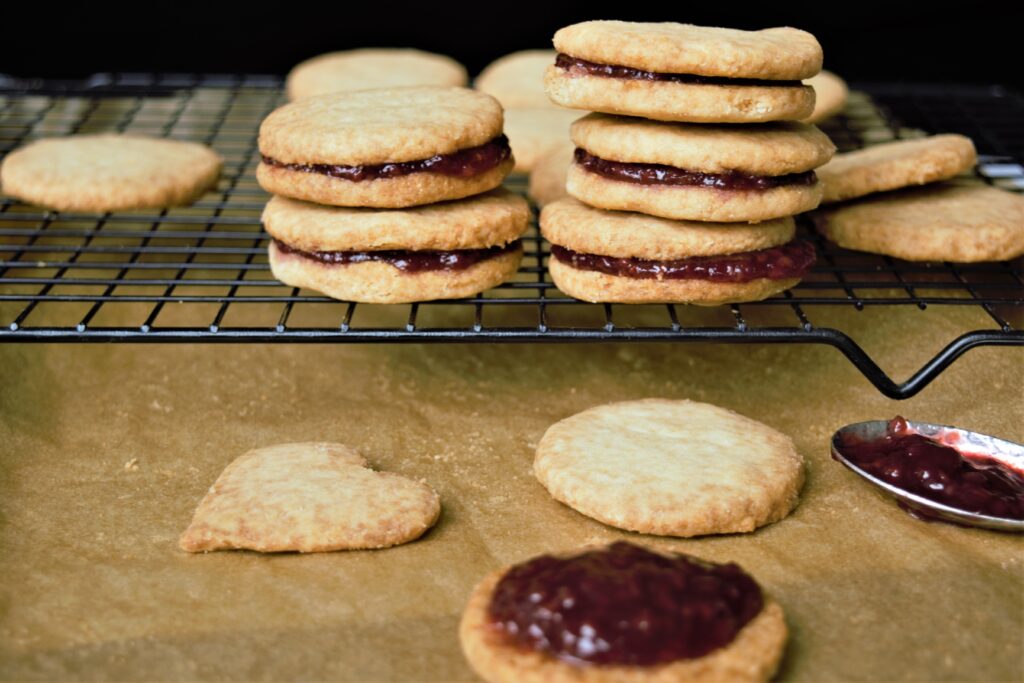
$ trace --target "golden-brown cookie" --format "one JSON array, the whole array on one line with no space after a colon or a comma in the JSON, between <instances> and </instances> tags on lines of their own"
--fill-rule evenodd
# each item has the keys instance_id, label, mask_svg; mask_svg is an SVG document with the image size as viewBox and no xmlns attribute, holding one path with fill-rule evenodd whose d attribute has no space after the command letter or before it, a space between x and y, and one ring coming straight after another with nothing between
<instances>
[{"instance_id":1,"label":"golden-brown cookie","mask_svg":"<svg viewBox=\"0 0 1024 683\"><path fill-rule=\"evenodd\" d=\"M439 496L424 484L393 473L374 472L356 451L338 443L292 443L256 449L237 458L223 471L201 502L190 525L178 541L181 548L192 553L226 549L246 549L264 552L316 552L349 549L384 548L416 539L435 523L440 513Z\"/></svg>"},{"instance_id":2,"label":"golden-brown cookie","mask_svg":"<svg viewBox=\"0 0 1024 683\"><path fill-rule=\"evenodd\" d=\"M506 55L489 64L475 79L474 87L493 96L506 108L549 108L554 107L544 91L543 80L545 69L555 61L556 53L552 50L523 50Z\"/></svg>"},{"instance_id":3,"label":"golden-brown cookie","mask_svg":"<svg viewBox=\"0 0 1024 683\"><path fill-rule=\"evenodd\" d=\"M57 210L99 212L184 205L190 204L216 185L222 165L221 157L207 147L191 142L107 133L38 140L10 153L0 165L0 184L4 193L30 203Z\"/></svg>"},{"instance_id":4,"label":"golden-brown cookie","mask_svg":"<svg viewBox=\"0 0 1024 683\"><path fill-rule=\"evenodd\" d=\"M528 172L532 170L540 158L554 149L567 144L570 125L582 115L580 111L551 107L545 108L511 109L505 110L505 132L508 137L515 159L515 171Z\"/></svg>"},{"instance_id":5,"label":"golden-brown cookie","mask_svg":"<svg viewBox=\"0 0 1024 683\"><path fill-rule=\"evenodd\" d=\"M929 261L976 262L1009 260L1024 255L1024 199L1021 195L986 186L942 184L934 186L900 191L861 200L823 211L820 221L828 238L845 248L887 255L912 261Z\"/></svg>"},{"instance_id":6,"label":"golden-brown cookie","mask_svg":"<svg viewBox=\"0 0 1024 683\"><path fill-rule=\"evenodd\" d=\"M830 203L890 190L948 179L972 168L977 160L975 148L970 138L956 134L943 134L923 138L896 141L872 146L859 150L836 155L831 161L819 169L818 174L824 186L823 203Z\"/></svg>"},{"instance_id":7,"label":"golden-brown cookie","mask_svg":"<svg viewBox=\"0 0 1024 683\"><path fill-rule=\"evenodd\" d=\"M815 104L813 113L803 120L808 123L814 124L832 117L841 112L845 106L849 92L846 82L837 75L824 69L817 75L805 81L805 85L813 87L815 91Z\"/></svg>"},{"instance_id":8,"label":"golden-brown cookie","mask_svg":"<svg viewBox=\"0 0 1024 683\"><path fill-rule=\"evenodd\" d=\"M467 82L467 72L463 66L449 57L413 49L369 48L323 54L305 61L293 68L286 78L286 93L291 100L336 92L371 89L422 86L464 86Z\"/></svg>"},{"instance_id":9,"label":"golden-brown cookie","mask_svg":"<svg viewBox=\"0 0 1024 683\"><path fill-rule=\"evenodd\" d=\"M550 151L538 160L529 175L528 196L540 207L567 196L566 187L566 180L569 168L572 163L575 148L570 142L565 141L555 149Z\"/></svg>"},{"instance_id":10,"label":"golden-brown cookie","mask_svg":"<svg viewBox=\"0 0 1024 683\"><path fill-rule=\"evenodd\" d=\"M784 518L796 505L804 478L803 461L790 438L767 426L721 407L684 400L651 399L602 405L564 419L548 429L538 445L533 472L553 497L583 514L615 527L644 533L686 537L709 534L747 532Z\"/></svg>"}]
</instances>

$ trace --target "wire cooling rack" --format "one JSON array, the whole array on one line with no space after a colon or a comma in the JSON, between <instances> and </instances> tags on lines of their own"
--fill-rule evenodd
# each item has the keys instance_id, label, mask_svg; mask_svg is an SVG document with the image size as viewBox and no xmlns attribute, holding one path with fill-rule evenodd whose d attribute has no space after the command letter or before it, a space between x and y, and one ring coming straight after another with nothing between
<instances>
[{"instance_id":1,"label":"wire cooling rack","mask_svg":"<svg viewBox=\"0 0 1024 683\"><path fill-rule=\"evenodd\" d=\"M843 250L824 240L809 220L802 220L801 230L818 248L819 262L812 274L793 290L761 302L721 307L594 305L573 300L557 290L546 271L547 245L532 228L526 239L523 265L514 280L470 299L395 306L377 306L340 302L277 282L270 274L259 217L267 196L255 182L258 122L283 101L279 78L254 76L101 74L82 82L23 82L0 76L0 157L25 142L41 137L112 130L198 141L213 146L226 160L220 185L192 207L96 215L47 212L0 196L0 342L484 342L689 341L828 344L838 349L886 396L902 399L916 394L967 349L981 345L1024 345L1020 316L1024 306L1024 284L1020 262L970 265L912 263ZM844 114L822 126L842 150L932 132L962 132L974 138L982 157L972 181L1024 192L1024 97L999 89L860 84ZM983 310L981 329L958 329L943 349L903 383L894 382L846 331L814 322L839 308L859 312L883 305L934 312L950 306ZM512 178L509 187L524 192L525 180ZM902 343L914 344L911 321Z\"/></svg>"}]
</instances>

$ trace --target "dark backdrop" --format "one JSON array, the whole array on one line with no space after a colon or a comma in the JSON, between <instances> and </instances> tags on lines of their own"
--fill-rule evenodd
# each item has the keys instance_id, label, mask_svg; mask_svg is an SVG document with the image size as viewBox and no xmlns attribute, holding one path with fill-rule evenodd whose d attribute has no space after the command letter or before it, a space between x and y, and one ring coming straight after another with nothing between
<instances>
[{"instance_id":1,"label":"dark backdrop","mask_svg":"<svg viewBox=\"0 0 1024 683\"><path fill-rule=\"evenodd\" d=\"M766 0L754 3L714 0L686 3L633 2L621 0L614 6L595 2L495 2L460 3L457 9L439 0L409 4L371 0L336 2L330 4L264 3L229 7L220 5L135 3L118 9L83 8L64 10L48 4L44 9L4 9L0 37L0 73L29 77L77 77L100 71L239 72L284 74L295 63L320 52L363 46L411 46L452 55L475 73L494 58L516 49L550 46L550 36L560 26L594 17L654 21L667 20L745 28L791 25L813 32L824 46L827 66L851 80L926 81L1002 83L1019 87L1024 83L1019 56L1024 13L1012 3L891 3Z\"/></svg>"}]
</instances>

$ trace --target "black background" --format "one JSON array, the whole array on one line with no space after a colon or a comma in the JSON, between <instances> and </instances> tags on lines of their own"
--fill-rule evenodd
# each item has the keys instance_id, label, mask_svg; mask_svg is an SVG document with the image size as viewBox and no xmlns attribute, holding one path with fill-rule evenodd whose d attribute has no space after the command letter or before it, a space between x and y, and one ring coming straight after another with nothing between
<instances>
[{"instance_id":1,"label":"black background","mask_svg":"<svg viewBox=\"0 0 1024 683\"><path fill-rule=\"evenodd\" d=\"M0 36L0 73L23 77L73 78L104 71L133 71L284 74L298 61L326 51L365 46L409 46L449 54L465 64L473 75L493 59L516 49L550 47L551 34L561 26L595 17L648 21L674 21L752 29L789 24L813 32L824 46L826 66L850 80L1000 83L1021 88L1024 84L1020 54L1024 13L1015 3L854 3L765 1L756 4L709 0L699 3L662 3L621 1L615 6L592 2L447 3L339 2L328 4L283 3L240 5L138 3L102 9L92 6L68 9L20 7L14 11L5 8Z\"/></svg>"}]
</instances>

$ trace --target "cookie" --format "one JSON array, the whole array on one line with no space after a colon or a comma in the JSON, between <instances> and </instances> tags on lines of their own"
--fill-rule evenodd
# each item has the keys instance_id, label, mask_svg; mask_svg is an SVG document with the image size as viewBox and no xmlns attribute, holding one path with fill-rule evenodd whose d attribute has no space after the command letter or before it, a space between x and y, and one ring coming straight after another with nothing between
<instances>
[{"instance_id":1,"label":"cookie","mask_svg":"<svg viewBox=\"0 0 1024 683\"><path fill-rule=\"evenodd\" d=\"M257 169L257 180L270 193L328 205L398 208L466 197L498 187L515 163L502 131L503 119L500 104L488 95L461 88L403 88L340 93L299 100L277 109L262 122L258 139L262 160Z\"/></svg>"},{"instance_id":2,"label":"cookie","mask_svg":"<svg viewBox=\"0 0 1024 683\"><path fill-rule=\"evenodd\" d=\"M1024 199L1021 195L982 185L961 185L945 184L896 192L862 200L823 211L818 221L827 237L844 248L881 254L912 261L947 261L964 263L1009 260L1024 255Z\"/></svg>"},{"instance_id":3,"label":"cookie","mask_svg":"<svg viewBox=\"0 0 1024 683\"><path fill-rule=\"evenodd\" d=\"M835 148L826 135L811 125L793 122L745 126L720 126L665 123L593 113L573 123L570 136L578 149L567 176L567 193L598 208L641 212L672 219L720 222L756 222L807 211L817 206L823 190L812 170L830 160Z\"/></svg>"},{"instance_id":4,"label":"cookie","mask_svg":"<svg viewBox=\"0 0 1024 683\"><path fill-rule=\"evenodd\" d=\"M815 105L812 114L803 120L808 123L818 123L839 114L844 109L849 93L848 87L845 81L835 74L824 69L817 75L805 81L805 85L813 87L815 92Z\"/></svg>"},{"instance_id":5,"label":"cookie","mask_svg":"<svg viewBox=\"0 0 1024 683\"><path fill-rule=\"evenodd\" d=\"M886 191L948 179L973 168L977 160L975 148L970 138L956 134L943 134L929 137L885 143L837 155L817 172L824 186L823 203L830 203Z\"/></svg>"},{"instance_id":6,"label":"cookie","mask_svg":"<svg viewBox=\"0 0 1024 683\"><path fill-rule=\"evenodd\" d=\"M208 147L192 142L107 133L44 139L33 142L10 153L0 164L0 185L5 194L52 210L98 212L189 205L216 186L223 160Z\"/></svg>"},{"instance_id":7,"label":"cookie","mask_svg":"<svg viewBox=\"0 0 1024 683\"><path fill-rule=\"evenodd\" d=\"M556 148L567 144L570 125L582 115L580 111L549 107L548 108L510 109L505 111L505 132L508 137L515 160L515 171L528 172L534 168L539 159Z\"/></svg>"},{"instance_id":8,"label":"cookie","mask_svg":"<svg viewBox=\"0 0 1024 683\"><path fill-rule=\"evenodd\" d=\"M288 98L292 100L338 92L372 89L423 86L465 86L469 77L463 66L449 57L413 49L369 48L323 54L296 65L287 76L285 85Z\"/></svg>"},{"instance_id":9,"label":"cookie","mask_svg":"<svg viewBox=\"0 0 1024 683\"><path fill-rule=\"evenodd\" d=\"M566 179L569 167L572 163L575 149L571 143L564 141L561 145L547 153L537 161L529 175L528 196L540 207L567 196L566 187Z\"/></svg>"},{"instance_id":10,"label":"cookie","mask_svg":"<svg viewBox=\"0 0 1024 683\"><path fill-rule=\"evenodd\" d=\"M544 87L554 103L568 107L668 121L707 123L749 123L802 119L812 114L815 98L814 89L800 82L821 71L822 49L813 35L793 28L778 28L750 31L672 23L640 23L616 21L589 21L563 28L555 34L556 62L545 70Z\"/></svg>"},{"instance_id":11,"label":"cookie","mask_svg":"<svg viewBox=\"0 0 1024 683\"><path fill-rule=\"evenodd\" d=\"M660 535L686 537L710 534L746 532L784 518L796 505L804 477L803 460L788 437L767 426L723 408L686 400L649 399L602 405L564 419L548 429L538 445L534 465L535 475L555 499L598 521L627 530Z\"/></svg>"},{"instance_id":12,"label":"cookie","mask_svg":"<svg viewBox=\"0 0 1024 683\"><path fill-rule=\"evenodd\" d=\"M580 553L541 557L488 574L472 591L458 628L463 652L476 673L490 683L665 683L678 681L762 683L771 679L780 664L788 634L781 605L761 591L753 579L735 565L716 565L677 554L661 554L621 542L606 548L592 548Z\"/></svg>"},{"instance_id":13,"label":"cookie","mask_svg":"<svg viewBox=\"0 0 1024 683\"><path fill-rule=\"evenodd\" d=\"M552 50L523 50L506 55L489 64L477 77L474 84L475 88L496 98L506 109L515 108L549 108L554 107L544 90L543 83L545 69L555 62L556 53Z\"/></svg>"},{"instance_id":14,"label":"cookie","mask_svg":"<svg viewBox=\"0 0 1024 683\"><path fill-rule=\"evenodd\" d=\"M426 485L396 474L373 471L356 451L339 443L292 443L251 450L229 464L203 498L188 529L180 537L179 546L190 553L227 549L246 549L264 552L315 552L350 549L384 548L417 539L435 523L440 513L439 496Z\"/></svg>"}]
</instances>

